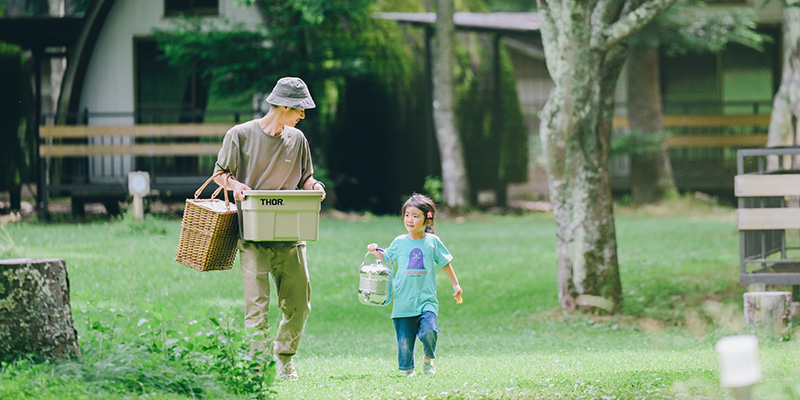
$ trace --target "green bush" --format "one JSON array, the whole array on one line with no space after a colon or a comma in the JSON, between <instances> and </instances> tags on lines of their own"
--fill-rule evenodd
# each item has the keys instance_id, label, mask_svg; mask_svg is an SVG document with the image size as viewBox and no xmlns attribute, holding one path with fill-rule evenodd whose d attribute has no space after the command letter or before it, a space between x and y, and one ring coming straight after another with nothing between
<instances>
[{"instance_id":1,"label":"green bush","mask_svg":"<svg viewBox=\"0 0 800 400\"><path fill-rule=\"evenodd\" d=\"M4 77L0 81L0 111L0 140L3 144L0 156L3 160L3 167L0 171L0 190L5 190L16 187L29 178L31 161L27 158L30 154L30 144L25 131L20 128L27 101L24 83L28 80L23 73L22 65L23 61L21 47L14 45L0 42L0 76Z\"/></svg>"}]
</instances>

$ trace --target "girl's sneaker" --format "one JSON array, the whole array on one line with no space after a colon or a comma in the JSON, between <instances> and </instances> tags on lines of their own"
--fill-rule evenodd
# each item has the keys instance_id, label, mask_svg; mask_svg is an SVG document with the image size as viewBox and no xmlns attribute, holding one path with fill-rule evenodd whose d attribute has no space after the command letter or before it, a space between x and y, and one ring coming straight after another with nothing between
<instances>
[{"instance_id":1,"label":"girl's sneaker","mask_svg":"<svg viewBox=\"0 0 800 400\"><path fill-rule=\"evenodd\" d=\"M403 372L405 377L408 378L410 378L416 376L416 373L414 369L406 371L401 371Z\"/></svg>"},{"instance_id":2,"label":"girl's sneaker","mask_svg":"<svg viewBox=\"0 0 800 400\"><path fill-rule=\"evenodd\" d=\"M426 374L435 374L436 370L435 368L433 359L426 359L424 360L423 369L423 373Z\"/></svg>"}]
</instances>

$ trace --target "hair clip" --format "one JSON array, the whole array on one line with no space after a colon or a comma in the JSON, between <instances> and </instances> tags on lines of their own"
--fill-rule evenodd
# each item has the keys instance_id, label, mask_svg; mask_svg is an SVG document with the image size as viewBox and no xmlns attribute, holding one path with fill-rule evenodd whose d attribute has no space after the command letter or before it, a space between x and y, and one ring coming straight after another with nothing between
<instances>
[{"instance_id":1,"label":"hair clip","mask_svg":"<svg viewBox=\"0 0 800 400\"><path fill-rule=\"evenodd\" d=\"M427 218L432 219L433 217L432 213L433 212L429 211L427 213Z\"/></svg>"}]
</instances>

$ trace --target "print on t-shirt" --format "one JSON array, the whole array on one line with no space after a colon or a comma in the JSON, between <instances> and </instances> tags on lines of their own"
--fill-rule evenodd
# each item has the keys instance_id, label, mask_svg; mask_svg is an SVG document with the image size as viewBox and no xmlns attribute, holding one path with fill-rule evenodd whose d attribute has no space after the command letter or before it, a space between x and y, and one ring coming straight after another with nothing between
<instances>
[{"instance_id":1,"label":"print on t-shirt","mask_svg":"<svg viewBox=\"0 0 800 400\"><path fill-rule=\"evenodd\" d=\"M410 273L418 274L423 272L425 269L422 250L418 248L411 249L409 256L409 261L407 269ZM412 272L409 270L415 270Z\"/></svg>"}]
</instances>

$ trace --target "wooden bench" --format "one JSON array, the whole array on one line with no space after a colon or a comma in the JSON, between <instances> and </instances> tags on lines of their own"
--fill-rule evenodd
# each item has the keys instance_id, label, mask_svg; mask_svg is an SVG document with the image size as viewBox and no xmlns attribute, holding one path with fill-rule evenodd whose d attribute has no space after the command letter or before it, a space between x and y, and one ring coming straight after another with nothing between
<instances>
[{"instance_id":1,"label":"wooden bench","mask_svg":"<svg viewBox=\"0 0 800 400\"><path fill-rule=\"evenodd\" d=\"M129 126L40 126L41 144L39 148L40 155L48 164L57 159L77 159L101 156L120 157L129 156L142 157L212 156L218 154L223 136L234 124L145 124ZM117 178L100 182L70 182L48 183L47 193L70 196L72 203L72 212L81 216L85 204L89 202L102 202L110 213L119 213L118 203L128 198L127 187L127 171L115 171ZM167 173L155 173L151 170L151 188L163 197L185 197L193 193L208 177L201 173L211 171L197 171L191 176L172 176Z\"/></svg>"}]
</instances>

